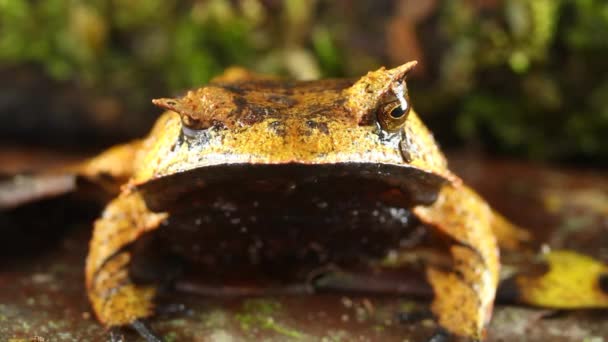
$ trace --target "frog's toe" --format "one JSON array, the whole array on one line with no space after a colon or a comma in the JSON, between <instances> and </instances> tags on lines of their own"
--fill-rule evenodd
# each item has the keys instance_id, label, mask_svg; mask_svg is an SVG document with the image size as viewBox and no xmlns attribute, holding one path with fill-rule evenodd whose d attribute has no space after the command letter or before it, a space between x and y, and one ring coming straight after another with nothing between
<instances>
[{"instance_id":1,"label":"frog's toe","mask_svg":"<svg viewBox=\"0 0 608 342\"><path fill-rule=\"evenodd\" d=\"M153 331L144 321L140 320L135 320L128 325L147 342L162 342L163 340L156 334ZM126 342L127 340L123 333L123 327L119 326L114 326L109 329L109 342Z\"/></svg>"},{"instance_id":2,"label":"frog's toe","mask_svg":"<svg viewBox=\"0 0 608 342\"><path fill-rule=\"evenodd\" d=\"M125 340L124 336L119 327L114 327L109 329L109 336L108 341L111 342L125 342Z\"/></svg>"},{"instance_id":3,"label":"frog's toe","mask_svg":"<svg viewBox=\"0 0 608 342\"><path fill-rule=\"evenodd\" d=\"M429 309L417 309L409 311L401 311L396 313L395 318L396 322L403 324L410 324L414 325L419 324L423 321L430 320L437 322L437 316ZM452 341L465 342L480 341L477 339L471 338L471 337L454 335L444 328L439 325L437 325L433 332L428 338L423 341L428 342L445 342Z\"/></svg>"},{"instance_id":4,"label":"frog's toe","mask_svg":"<svg viewBox=\"0 0 608 342\"><path fill-rule=\"evenodd\" d=\"M431 310L425 309L416 309L418 310L406 311L400 311L396 313L395 318L397 322L405 324L412 323L416 323L428 319L435 319L435 315L433 314Z\"/></svg>"},{"instance_id":5,"label":"frog's toe","mask_svg":"<svg viewBox=\"0 0 608 342\"><path fill-rule=\"evenodd\" d=\"M140 336L146 340L146 342L162 342L163 340L156 334L153 331L144 321L140 320L134 320L131 324L131 326Z\"/></svg>"},{"instance_id":6,"label":"frog's toe","mask_svg":"<svg viewBox=\"0 0 608 342\"><path fill-rule=\"evenodd\" d=\"M426 342L447 342L453 340L453 339L448 332L443 329L437 329L429 338Z\"/></svg>"}]
</instances>

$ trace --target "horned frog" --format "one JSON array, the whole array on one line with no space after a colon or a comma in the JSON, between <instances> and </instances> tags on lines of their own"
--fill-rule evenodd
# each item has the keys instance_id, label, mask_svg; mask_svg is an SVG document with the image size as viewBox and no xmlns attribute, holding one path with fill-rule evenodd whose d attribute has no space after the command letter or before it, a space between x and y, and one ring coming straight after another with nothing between
<instances>
[{"instance_id":1,"label":"horned frog","mask_svg":"<svg viewBox=\"0 0 608 342\"><path fill-rule=\"evenodd\" d=\"M414 224L422 224L443 240L450 265L426 263L424 274L434 293L431 310L440 326L453 335L476 340L484 338L499 280L499 244L509 246L526 239L526 234L491 209L486 202L448 169L447 164L433 137L412 108L405 79L417 62L410 62L393 69L380 68L356 80L285 81L235 68L179 99L157 99L152 102L166 109L146 138L115 147L77 167L77 173L91 181L122 183L119 195L111 201L95 224L86 265L86 288L95 316L108 328L132 326L149 341L161 340L141 322L155 314L154 302L166 273L156 268L157 261L167 255L177 255L201 276L245 264L255 274L287 273L295 264L293 277L306 277L307 271L328 265L351 265L383 258L388 252L396 250Z\"/></svg>"}]
</instances>

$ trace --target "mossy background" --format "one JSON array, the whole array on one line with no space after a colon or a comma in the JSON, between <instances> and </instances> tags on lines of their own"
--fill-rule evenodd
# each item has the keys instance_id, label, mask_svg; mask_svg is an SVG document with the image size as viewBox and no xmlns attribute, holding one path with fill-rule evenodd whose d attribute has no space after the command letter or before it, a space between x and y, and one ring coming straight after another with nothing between
<instances>
[{"instance_id":1,"label":"mossy background","mask_svg":"<svg viewBox=\"0 0 608 342\"><path fill-rule=\"evenodd\" d=\"M262 72L276 73L299 79L341 76L357 76L382 65L394 66L416 58L422 63L410 83L414 104L445 147L473 146L487 152L515 155L537 159L589 161L598 164L608 163L608 2L601 0L491 0L477 1L399 0L395 1L263 0L218 0L196 1L157 0L0 0L0 138L3 143L74 147L105 145L144 134L160 111L151 107L150 98L177 94L190 87L202 85L228 65L240 64Z\"/></svg>"}]
</instances>

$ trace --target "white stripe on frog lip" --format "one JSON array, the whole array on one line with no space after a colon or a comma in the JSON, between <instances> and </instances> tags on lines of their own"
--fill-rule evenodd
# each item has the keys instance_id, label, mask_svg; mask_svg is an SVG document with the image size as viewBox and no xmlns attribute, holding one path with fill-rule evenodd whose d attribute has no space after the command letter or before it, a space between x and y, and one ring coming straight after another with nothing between
<instances>
[{"instance_id":1,"label":"white stripe on frog lip","mask_svg":"<svg viewBox=\"0 0 608 342\"><path fill-rule=\"evenodd\" d=\"M197 137L205 130L195 129L188 127L184 124L182 122L182 132L187 136L192 138Z\"/></svg>"}]
</instances>

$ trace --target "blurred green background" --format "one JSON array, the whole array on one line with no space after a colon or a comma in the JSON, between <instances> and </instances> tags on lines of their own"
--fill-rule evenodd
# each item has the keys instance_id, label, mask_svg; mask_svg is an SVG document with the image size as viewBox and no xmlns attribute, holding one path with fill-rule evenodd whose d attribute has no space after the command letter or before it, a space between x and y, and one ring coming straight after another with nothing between
<instances>
[{"instance_id":1,"label":"blurred green background","mask_svg":"<svg viewBox=\"0 0 608 342\"><path fill-rule=\"evenodd\" d=\"M0 0L0 139L4 145L39 145L56 148L95 148L142 135L161 111L152 107L150 98L177 94L204 83L230 65L242 65L258 71L279 74L299 79L361 75L382 65L394 66L416 58L421 63L410 83L413 103L444 146L458 148L464 146L490 154L511 155L535 159L590 162L599 165L608 163L608 0L398 0L394 1L234 0L181 1L169 0Z\"/></svg>"}]
</instances>

